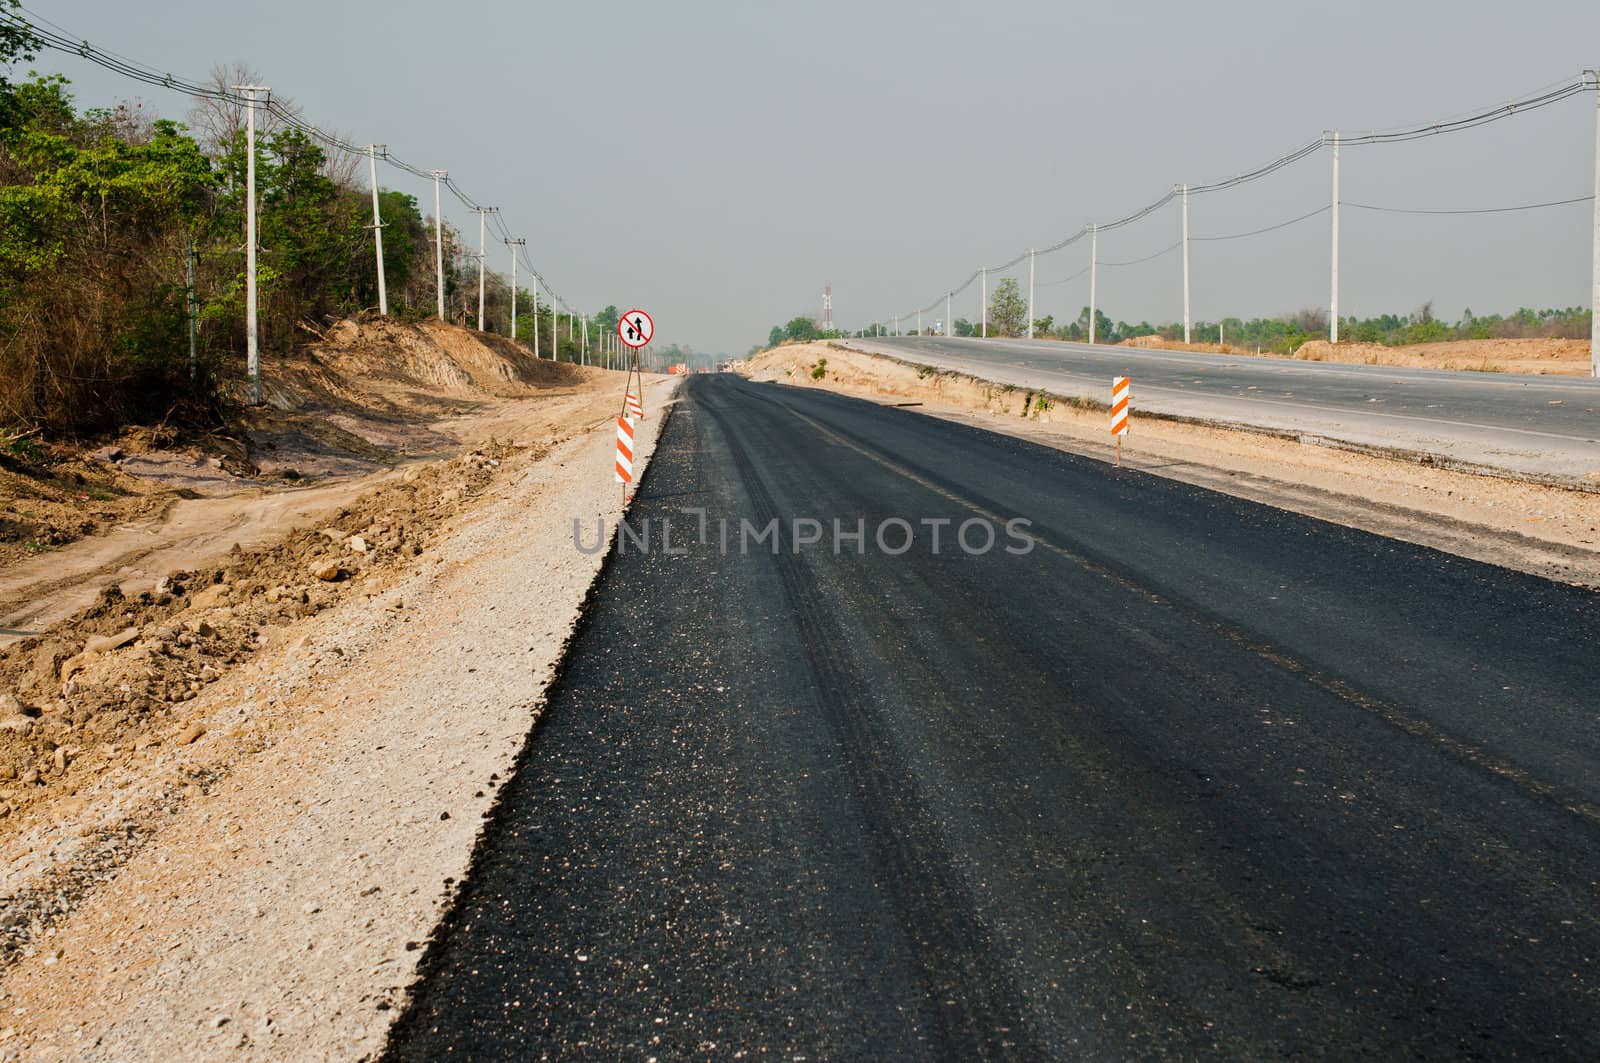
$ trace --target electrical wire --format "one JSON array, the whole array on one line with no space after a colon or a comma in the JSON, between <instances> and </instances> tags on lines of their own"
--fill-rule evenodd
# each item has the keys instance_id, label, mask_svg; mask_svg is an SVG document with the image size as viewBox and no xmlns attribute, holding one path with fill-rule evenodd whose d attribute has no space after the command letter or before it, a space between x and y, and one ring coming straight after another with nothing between
<instances>
[{"instance_id":1,"label":"electrical wire","mask_svg":"<svg viewBox=\"0 0 1600 1063\"><path fill-rule=\"evenodd\" d=\"M1135 265L1154 260L1181 248L1184 242L1180 240L1152 254L1131 260L1123 261L1098 261L1099 267L1117 268Z\"/></svg>"},{"instance_id":2,"label":"electrical wire","mask_svg":"<svg viewBox=\"0 0 1600 1063\"><path fill-rule=\"evenodd\" d=\"M1387 213L1418 215L1468 215L1509 213L1582 203L1591 202L1596 198L1593 194L1568 199L1505 207L1464 209L1415 209L1390 207L1350 202L1341 200L1341 206Z\"/></svg>"},{"instance_id":3,"label":"electrical wire","mask_svg":"<svg viewBox=\"0 0 1600 1063\"><path fill-rule=\"evenodd\" d=\"M1138 222L1185 193L1196 195L1229 189L1264 178L1330 146L1336 136L1339 147L1406 142L1474 128L1558 103L1587 91L1600 90L1600 73L1585 70L1575 77L1553 83L1511 102L1429 123L1353 135L1326 133L1263 165L1225 179L1174 188L1146 206L1106 224L1085 225L1062 240L1034 253L1047 255L1071 245L1094 233L1112 231ZM1332 207L1324 207L1309 214L1252 232L1200 239L1216 241L1263 234L1316 216ZM1563 201L1509 209L1533 209L1567 203ZM1500 208L1490 211L1440 211L1436 213L1500 213ZM1149 259L1140 259L1124 264L1129 265ZM1026 251L1009 265L1026 256Z\"/></svg>"},{"instance_id":4,"label":"electrical wire","mask_svg":"<svg viewBox=\"0 0 1600 1063\"><path fill-rule=\"evenodd\" d=\"M1039 282L1035 287L1052 287L1065 284L1077 279L1090 271L1093 265L1087 265L1075 273L1067 277L1045 282Z\"/></svg>"},{"instance_id":5,"label":"electrical wire","mask_svg":"<svg viewBox=\"0 0 1600 1063\"><path fill-rule=\"evenodd\" d=\"M1189 239L1194 242L1211 242L1235 240L1267 233L1291 226L1328 212L1332 209L1329 203L1309 212L1283 222L1250 231L1218 236L1194 236Z\"/></svg>"}]
</instances>

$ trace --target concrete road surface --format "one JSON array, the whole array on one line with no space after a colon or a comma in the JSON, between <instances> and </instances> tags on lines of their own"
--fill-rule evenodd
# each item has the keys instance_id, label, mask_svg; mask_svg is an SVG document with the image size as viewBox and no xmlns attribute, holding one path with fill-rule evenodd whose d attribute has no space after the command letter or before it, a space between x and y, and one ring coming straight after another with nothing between
<instances>
[{"instance_id":1,"label":"concrete road surface","mask_svg":"<svg viewBox=\"0 0 1600 1063\"><path fill-rule=\"evenodd\" d=\"M632 512L652 540L610 559L547 708L491 822L468 882L424 961L425 977L389 1048L391 1059L978 1059L1365 1057L1600 1058L1600 614L1594 594L950 423L820 392L713 376L688 379ZM739 546L776 517L778 538ZM1029 519L1028 552L1005 527Z\"/></svg>"},{"instance_id":2,"label":"concrete road surface","mask_svg":"<svg viewBox=\"0 0 1600 1063\"><path fill-rule=\"evenodd\" d=\"M1600 379L1412 369L1166 351L1048 341L904 337L847 341L848 346L1018 386L1108 400L1112 376L1131 376L1134 410L1249 424L1376 446L1439 454L1460 461L1552 478L1600 478Z\"/></svg>"}]
</instances>

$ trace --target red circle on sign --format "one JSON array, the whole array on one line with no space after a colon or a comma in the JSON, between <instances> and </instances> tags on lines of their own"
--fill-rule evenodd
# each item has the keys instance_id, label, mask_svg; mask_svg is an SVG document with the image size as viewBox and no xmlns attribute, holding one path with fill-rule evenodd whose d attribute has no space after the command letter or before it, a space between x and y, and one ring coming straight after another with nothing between
<instances>
[{"instance_id":1,"label":"red circle on sign","mask_svg":"<svg viewBox=\"0 0 1600 1063\"><path fill-rule=\"evenodd\" d=\"M622 315L617 322L617 331L623 343L633 348L640 348L649 344L654 332L653 320L648 313L638 309L633 309Z\"/></svg>"}]
</instances>

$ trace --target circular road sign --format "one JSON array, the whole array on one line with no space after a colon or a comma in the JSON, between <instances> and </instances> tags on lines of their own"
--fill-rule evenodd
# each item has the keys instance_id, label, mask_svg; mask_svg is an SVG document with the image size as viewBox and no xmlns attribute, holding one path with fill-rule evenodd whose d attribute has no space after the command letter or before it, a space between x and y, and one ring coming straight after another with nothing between
<instances>
[{"instance_id":1,"label":"circular road sign","mask_svg":"<svg viewBox=\"0 0 1600 1063\"><path fill-rule=\"evenodd\" d=\"M653 335L654 327L652 318L644 311L632 308L618 319L617 330L622 342L632 348L640 348L649 344Z\"/></svg>"}]
</instances>

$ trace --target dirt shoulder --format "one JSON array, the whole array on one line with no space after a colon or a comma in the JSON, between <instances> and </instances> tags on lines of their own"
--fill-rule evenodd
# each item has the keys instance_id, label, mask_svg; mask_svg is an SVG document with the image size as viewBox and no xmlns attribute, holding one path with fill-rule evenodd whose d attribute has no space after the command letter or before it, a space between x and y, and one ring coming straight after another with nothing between
<instances>
[{"instance_id":1,"label":"dirt shoulder","mask_svg":"<svg viewBox=\"0 0 1600 1063\"><path fill-rule=\"evenodd\" d=\"M134 598L108 592L85 616L4 661L4 678L38 698L23 669L54 671L56 693L0 735L0 876L5 905L0 922L0 1059L363 1058L377 1052L431 927L467 865L480 821L515 759L603 554L574 548L574 520L615 522L622 508L611 474L616 387L595 390L559 411L535 399L493 410L494 441L455 458L411 465L351 499L323 522L204 570L174 573L159 590ZM650 454L674 380L649 380L638 460ZM99 631L111 641L80 646Z\"/></svg>"},{"instance_id":2,"label":"dirt shoulder","mask_svg":"<svg viewBox=\"0 0 1600 1063\"><path fill-rule=\"evenodd\" d=\"M1122 345L1149 349L1286 358L1297 360L1448 370L1539 375L1588 376L1591 372L1589 341L1545 338L1460 340L1398 346L1371 343L1312 341L1301 345L1293 355L1281 355L1236 345L1201 343L1187 344L1151 336L1124 341Z\"/></svg>"},{"instance_id":3,"label":"dirt shoulder","mask_svg":"<svg viewBox=\"0 0 1600 1063\"><path fill-rule=\"evenodd\" d=\"M1600 589L1600 494L1440 468L1262 433L1140 417L1135 410L1132 433L1125 439L1123 461L1130 467L1444 551L1562 581ZM783 346L754 357L746 371L753 379L834 390L890 404L916 404L921 411L1104 460L1112 460L1115 450L1100 406L1038 393L820 343Z\"/></svg>"}]
</instances>

